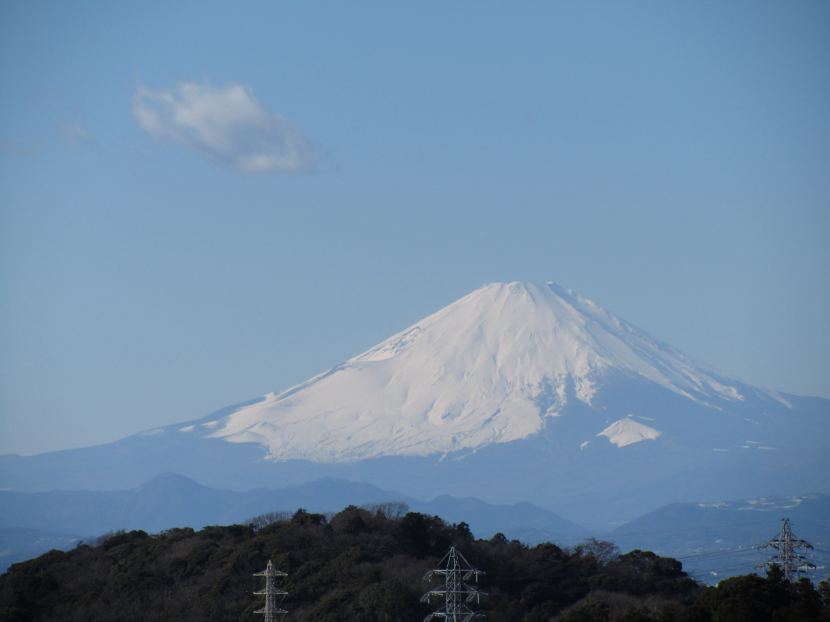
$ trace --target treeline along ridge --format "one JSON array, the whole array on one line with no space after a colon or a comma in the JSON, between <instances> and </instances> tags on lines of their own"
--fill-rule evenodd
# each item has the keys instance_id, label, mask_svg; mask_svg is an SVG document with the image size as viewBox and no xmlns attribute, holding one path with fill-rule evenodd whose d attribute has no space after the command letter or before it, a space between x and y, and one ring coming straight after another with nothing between
<instances>
[{"instance_id":1,"label":"treeline along ridge","mask_svg":"<svg viewBox=\"0 0 830 622\"><path fill-rule=\"evenodd\" d=\"M365 508L350 507L330 516L298 510L294 515L274 514L257 517L245 525L208 527L198 532L185 527L151 535L141 531L118 533L67 552L54 550L33 560L13 565L0 579L0 622L69 621L87 622L214 621L254 622L262 600L251 595L262 583L252 575L264 569L269 559L289 576L280 585L290 594L283 605L289 610L285 622L421 622L434 608L419 599L430 586L422 578L453 544L473 565L487 573L483 587L490 594L475 608L493 622L732 622L771 622L830 621L830 586L823 581L817 590L807 578L789 584L775 568L766 578L752 575L728 579L708 589L686 575L679 561L638 550L621 555L611 543L591 540L570 549L547 543L529 547L498 534L489 540L476 540L465 523L449 524L437 517L409 512L398 503Z\"/></svg>"}]
</instances>

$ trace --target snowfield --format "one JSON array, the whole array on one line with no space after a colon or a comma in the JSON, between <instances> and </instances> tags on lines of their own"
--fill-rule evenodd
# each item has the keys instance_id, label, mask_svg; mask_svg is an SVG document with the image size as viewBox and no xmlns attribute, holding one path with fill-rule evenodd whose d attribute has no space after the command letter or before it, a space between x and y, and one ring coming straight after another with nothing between
<instances>
[{"instance_id":1,"label":"snowfield","mask_svg":"<svg viewBox=\"0 0 830 622\"><path fill-rule=\"evenodd\" d=\"M621 448L625 446L645 440L655 440L661 435L660 431L626 418L616 422L598 434L597 436L604 436L608 437L609 441Z\"/></svg>"},{"instance_id":2,"label":"snowfield","mask_svg":"<svg viewBox=\"0 0 830 622\"><path fill-rule=\"evenodd\" d=\"M559 416L568 400L568 386L574 399L589 405L603 379L611 370L654 383L699 404L718 408L718 402L745 400L738 386L747 387L611 314L594 303L552 283L539 285L519 283L493 283L472 293L343 364L282 393L266 395L265 399L206 425L215 429L211 436L236 443L256 443L266 446L270 460L282 461L298 459L319 462L345 462L392 455L421 456L482 448L488 445L524 439L541 432L548 419ZM621 420L604 430L595 430L621 448L646 439L658 439L660 431L630 420ZM786 405L786 401L776 393L758 388L758 392Z\"/></svg>"},{"instance_id":3,"label":"snowfield","mask_svg":"<svg viewBox=\"0 0 830 622\"><path fill-rule=\"evenodd\" d=\"M341 365L288 390L224 408L200 418L151 429L110 444L27 457L0 455L0 487L15 491L124 490L137 487L158 475L176 473L213 488L238 491L300 485L327 477L360 482L417 499L432 499L441 494L505 505L529 501L595 530L607 530L670 503L697 503L830 492L830 400L779 394L732 377L689 357L571 292L552 284L489 284Z\"/></svg>"}]
</instances>

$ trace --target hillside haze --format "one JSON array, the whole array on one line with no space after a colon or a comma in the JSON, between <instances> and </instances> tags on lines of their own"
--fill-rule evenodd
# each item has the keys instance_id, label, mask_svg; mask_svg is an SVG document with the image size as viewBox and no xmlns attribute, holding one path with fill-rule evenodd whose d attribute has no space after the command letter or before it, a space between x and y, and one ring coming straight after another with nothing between
<instances>
[{"instance_id":1,"label":"hillside haze","mask_svg":"<svg viewBox=\"0 0 830 622\"><path fill-rule=\"evenodd\" d=\"M302 483L319 477L338 476L426 499L442 493L501 503L531 501L592 528L608 528L669 503L828 491L830 468L830 400L786 395L739 380L694 359L570 291L551 284L499 283L485 286L360 355L296 387L190 422L154 429L109 445L29 457L2 456L2 486L31 491L58 488L131 488L161 472L178 472L207 485L237 489Z\"/></svg>"}]
</instances>

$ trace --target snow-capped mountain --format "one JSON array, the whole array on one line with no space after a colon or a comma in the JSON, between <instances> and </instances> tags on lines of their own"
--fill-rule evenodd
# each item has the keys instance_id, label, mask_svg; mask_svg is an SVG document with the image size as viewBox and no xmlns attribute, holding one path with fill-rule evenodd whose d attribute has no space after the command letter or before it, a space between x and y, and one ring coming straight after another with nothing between
<instances>
[{"instance_id":1,"label":"snow-capped mountain","mask_svg":"<svg viewBox=\"0 0 830 622\"><path fill-rule=\"evenodd\" d=\"M362 354L298 386L191 421L147 431L107 445L25 457L0 455L0 487L23 491L62 489L128 489L164 472L180 473L206 486L244 490L259 486L274 488L333 476L366 483L421 499L443 494L477 498L493 503L534 502L590 528L607 529L668 503L830 492L830 400L786 395L733 378L684 354L572 292L551 284L499 283L485 286Z\"/></svg>"},{"instance_id":2,"label":"snow-capped mountain","mask_svg":"<svg viewBox=\"0 0 830 622\"><path fill-rule=\"evenodd\" d=\"M778 393L739 384L609 313L596 304L554 284L494 283L478 290L349 361L298 386L241 409L222 419L201 424L215 437L234 442L255 442L267 448L270 460L352 461L394 455L423 456L478 449L494 443L507 443L538 434L548 419L564 415L569 398L590 406L600 384L613 371L657 385L706 407L743 400L746 389L790 406ZM596 431L621 447L645 439L656 439L660 432L642 423L623 418L606 429ZM573 386L573 397L567 396L567 386Z\"/></svg>"}]
</instances>

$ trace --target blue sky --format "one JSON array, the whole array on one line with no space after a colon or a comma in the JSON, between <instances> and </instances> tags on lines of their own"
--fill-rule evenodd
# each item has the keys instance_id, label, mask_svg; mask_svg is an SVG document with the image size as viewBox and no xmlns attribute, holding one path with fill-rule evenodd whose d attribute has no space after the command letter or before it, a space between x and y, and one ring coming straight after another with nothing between
<instances>
[{"instance_id":1,"label":"blue sky","mask_svg":"<svg viewBox=\"0 0 830 622\"><path fill-rule=\"evenodd\" d=\"M556 281L704 361L764 386L795 394L830 396L830 5L824 2L562 3L430 2L412 3L14 2L0 4L0 453L25 454L107 442L151 427L201 417L220 407L289 387L349 358L488 282Z\"/></svg>"}]
</instances>

